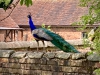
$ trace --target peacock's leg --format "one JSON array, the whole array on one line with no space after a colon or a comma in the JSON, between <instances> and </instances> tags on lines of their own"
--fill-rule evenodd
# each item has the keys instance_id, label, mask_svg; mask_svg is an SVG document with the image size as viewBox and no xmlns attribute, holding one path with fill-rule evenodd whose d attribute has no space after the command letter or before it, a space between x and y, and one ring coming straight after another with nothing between
<instances>
[{"instance_id":1,"label":"peacock's leg","mask_svg":"<svg viewBox=\"0 0 100 75\"><path fill-rule=\"evenodd\" d=\"M44 41L42 41L43 45L43 51L45 51L45 45Z\"/></svg>"},{"instance_id":2,"label":"peacock's leg","mask_svg":"<svg viewBox=\"0 0 100 75\"><path fill-rule=\"evenodd\" d=\"M37 53L39 50L39 40L36 40L37 44Z\"/></svg>"}]
</instances>

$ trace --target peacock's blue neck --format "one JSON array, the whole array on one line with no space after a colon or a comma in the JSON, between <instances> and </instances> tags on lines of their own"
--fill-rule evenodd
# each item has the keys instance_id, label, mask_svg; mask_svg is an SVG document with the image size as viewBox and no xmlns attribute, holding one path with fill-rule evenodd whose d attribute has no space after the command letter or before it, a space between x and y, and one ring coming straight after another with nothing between
<instances>
[{"instance_id":1,"label":"peacock's blue neck","mask_svg":"<svg viewBox=\"0 0 100 75\"><path fill-rule=\"evenodd\" d=\"M29 19L29 23L31 30L31 31L35 29L36 29L36 28L33 22L31 16Z\"/></svg>"}]
</instances>

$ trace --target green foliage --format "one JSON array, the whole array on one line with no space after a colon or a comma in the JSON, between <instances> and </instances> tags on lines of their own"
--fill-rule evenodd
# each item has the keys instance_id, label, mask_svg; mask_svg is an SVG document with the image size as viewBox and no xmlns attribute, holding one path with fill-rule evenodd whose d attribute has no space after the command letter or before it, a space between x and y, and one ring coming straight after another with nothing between
<instances>
[{"instance_id":1,"label":"green foliage","mask_svg":"<svg viewBox=\"0 0 100 75\"><path fill-rule=\"evenodd\" d=\"M86 54L90 55L93 54L93 51L89 52Z\"/></svg>"},{"instance_id":2,"label":"green foliage","mask_svg":"<svg viewBox=\"0 0 100 75\"><path fill-rule=\"evenodd\" d=\"M96 23L100 22L100 0L80 0L80 6L85 7L87 7L89 12L88 13L88 14L81 17L79 22L76 22L73 24L80 25L82 26L82 28L80 28L84 30L88 25L92 25ZM93 45L88 45L90 46L94 46L95 50L96 51L100 53L100 27L95 31L94 36L95 37L93 41ZM86 42L86 44L87 44L87 43Z\"/></svg>"},{"instance_id":3,"label":"green foliage","mask_svg":"<svg viewBox=\"0 0 100 75\"><path fill-rule=\"evenodd\" d=\"M82 7L87 7L88 9L88 14L81 17L79 22L74 23L74 24L79 25L81 25L83 30L84 29L88 26L86 25L94 25L92 24L100 22L100 0L80 0L80 4L78 4Z\"/></svg>"},{"instance_id":4,"label":"green foliage","mask_svg":"<svg viewBox=\"0 0 100 75\"><path fill-rule=\"evenodd\" d=\"M85 7L89 8L88 9L88 14L81 17L79 22L74 23L74 24L79 25L81 25L83 30L84 29L88 26L86 25L91 25L96 24L100 22L100 0L80 0L80 6ZM94 48L94 51L100 54L100 27L95 31L94 36L95 37L94 40L92 42L93 45L89 45ZM100 69L96 69L95 71L96 75L100 75ZM87 54L91 54L94 52L92 51Z\"/></svg>"},{"instance_id":5,"label":"green foliage","mask_svg":"<svg viewBox=\"0 0 100 75\"><path fill-rule=\"evenodd\" d=\"M80 0L80 6L87 7L89 9L89 13L83 17L86 17L81 19L84 20L85 19L84 23L87 24L91 24L91 25L95 23L98 23L100 20L100 0Z\"/></svg>"},{"instance_id":6,"label":"green foliage","mask_svg":"<svg viewBox=\"0 0 100 75\"><path fill-rule=\"evenodd\" d=\"M12 5L13 0L0 0L0 8L3 8L4 10L8 10L7 9L10 5L11 3ZM20 0L20 5L26 5L28 7L32 5L32 0Z\"/></svg>"},{"instance_id":7,"label":"green foliage","mask_svg":"<svg viewBox=\"0 0 100 75\"><path fill-rule=\"evenodd\" d=\"M32 6L32 0L21 0L20 3L22 5L26 5L28 8L31 4Z\"/></svg>"},{"instance_id":8,"label":"green foliage","mask_svg":"<svg viewBox=\"0 0 100 75\"><path fill-rule=\"evenodd\" d=\"M83 38L84 47L83 45L84 49L85 48L90 46L89 41L85 38Z\"/></svg>"},{"instance_id":9,"label":"green foliage","mask_svg":"<svg viewBox=\"0 0 100 75\"><path fill-rule=\"evenodd\" d=\"M5 6L9 6L7 5L9 4L11 0L4 0L5 2Z\"/></svg>"},{"instance_id":10,"label":"green foliage","mask_svg":"<svg viewBox=\"0 0 100 75\"><path fill-rule=\"evenodd\" d=\"M100 75L100 69L97 69L94 71L96 75Z\"/></svg>"},{"instance_id":11,"label":"green foliage","mask_svg":"<svg viewBox=\"0 0 100 75\"><path fill-rule=\"evenodd\" d=\"M4 5L7 6L10 2L12 0L0 0L0 4L4 2Z\"/></svg>"},{"instance_id":12,"label":"green foliage","mask_svg":"<svg viewBox=\"0 0 100 75\"><path fill-rule=\"evenodd\" d=\"M5 11L13 1L14 0L0 0L0 8L3 8Z\"/></svg>"},{"instance_id":13,"label":"green foliage","mask_svg":"<svg viewBox=\"0 0 100 75\"><path fill-rule=\"evenodd\" d=\"M99 53L100 53L100 27L95 31L94 35L95 37L93 41L93 45L95 46L95 50Z\"/></svg>"},{"instance_id":14,"label":"green foliage","mask_svg":"<svg viewBox=\"0 0 100 75\"><path fill-rule=\"evenodd\" d=\"M43 29L44 27L45 29L45 24L44 23L41 25Z\"/></svg>"},{"instance_id":15,"label":"green foliage","mask_svg":"<svg viewBox=\"0 0 100 75\"><path fill-rule=\"evenodd\" d=\"M43 28L47 28L45 29L51 30L51 26L50 25L46 27L46 25L44 23L40 26Z\"/></svg>"}]
</instances>

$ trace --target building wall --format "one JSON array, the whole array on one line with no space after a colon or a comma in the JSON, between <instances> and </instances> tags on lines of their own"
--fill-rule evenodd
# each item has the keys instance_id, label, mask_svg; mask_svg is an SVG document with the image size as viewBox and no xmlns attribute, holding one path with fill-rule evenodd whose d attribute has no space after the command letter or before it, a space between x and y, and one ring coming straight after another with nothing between
<instances>
[{"instance_id":1,"label":"building wall","mask_svg":"<svg viewBox=\"0 0 100 75\"><path fill-rule=\"evenodd\" d=\"M69 40L81 39L82 37L81 36L81 32L56 32L60 35L64 38L64 39Z\"/></svg>"},{"instance_id":2,"label":"building wall","mask_svg":"<svg viewBox=\"0 0 100 75\"><path fill-rule=\"evenodd\" d=\"M59 28L53 27L55 28L52 28L54 32L55 32L60 35L66 40L73 40L78 39L82 39L82 32L77 30L78 29L74 28L69 27L69 28L67 27L63 28L65 27L57 27Z\"/></svg>"},{"instance_id":3,"label":"building wall","mask_svg":"<svg viewBox=\"0 0 100 75\"><path fill-rule=\"evenodd\" d=\"M9 34L9 30L7 30L7 34L6 35L6 30L0 30L0 42L4 42L4 41L8 42L15 41L21 41L22 39L21 34L22 33L18 30L15 31L15 37L14 34L14 30L13 33L10 32ZM12 38L11 39L11 34L12 34ZM5 38L6 38L6 39L5 40Z\"/></svg>"},{"instance_id":4,"label":"building wall","mask_svg":"<svg viewBox=\"0 0 100 75\"><path fill-rule=\"evenodd\" d=\"M4 36L5 31L1 30L0 31L0 42L3 42L4 40L4 38L5 34Z\"/></svg>"},{"instance_id":5,"label":"building wall","mask_svg":"<svg viewBox=\"0 0 100 75\"><path fill-rule=\"evenodd\" d=\"M57 34L58 34L64 38L65 40L69 40L82 39L82 32L77 30L78 29L72 28L65 28L59 27L61 28L57 27L59 28L55 27L52 27L51 30ZM22 38L25 38L26 34L28 38L26 39L29 41L34 40L33 35L32 37L31 32L29 28L25 29L25 30L23 34L25 36Z\"/></svg>"},{"instance_id":6,"label":"building wall","mask_svg":"<svg viewBox=\"0 0 100 75\"><path fill-rule=\"evenodd\" d=\"M67 27L63 28L65 27L51 27L51 31L52 31L57 34L58 34L64 38L66 40L73 40L82 39L83 38L82 35L82 31L77 30L77 28L72 27L74 28L70 27L69 28ZM17 34L16 32L15 40L13 38L13 41L31 41L34 40L34 39L31 33L30 28L24 28L25 30L23 32L23 37L21 37L21 33L19 30ZM1 37L0 37L0 41L4 41L5 33L5 29L4 31L0 31L0 36L3 36ZM9 37L8 40L9 42Z\"/></svg>"}]
</instances>

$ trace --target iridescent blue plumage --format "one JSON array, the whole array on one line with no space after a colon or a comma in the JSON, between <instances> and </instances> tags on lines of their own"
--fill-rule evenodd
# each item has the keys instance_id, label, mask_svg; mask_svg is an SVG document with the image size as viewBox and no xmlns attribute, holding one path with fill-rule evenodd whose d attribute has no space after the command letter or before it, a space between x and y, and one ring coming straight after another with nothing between
<instances>
[{"instance_id":1,"label":"iridescent blue plumage","mask_svg":"<svg viewBox=\"0 0 100 75\"><path fill-rule=\"evenodd\" d=\"M59 48L65 52L72 52L79 53L79 51L78 51L71 45L60 36L59 35L52 32L48 30L43 28L39 28L37 29L34 24L32 20L31 15L28 15L30 28L31 28L32 35L35 37L36 41L40 40L43 41L49 41L57 47ZM44 42L43 43L44 45Z\"/></svg>"},{"instance_id":2,"label":"iridescent blue plumage","mask_svg":"<svg viewBox=\"0 0 100 75\"><path fill-rule=\"evenodd\" d=\"M31 15L28 15L29 21L29 25L31 29L31 31L35 29L36 29L36 28L32 20Z\"/></svg>"}]
</instances>

